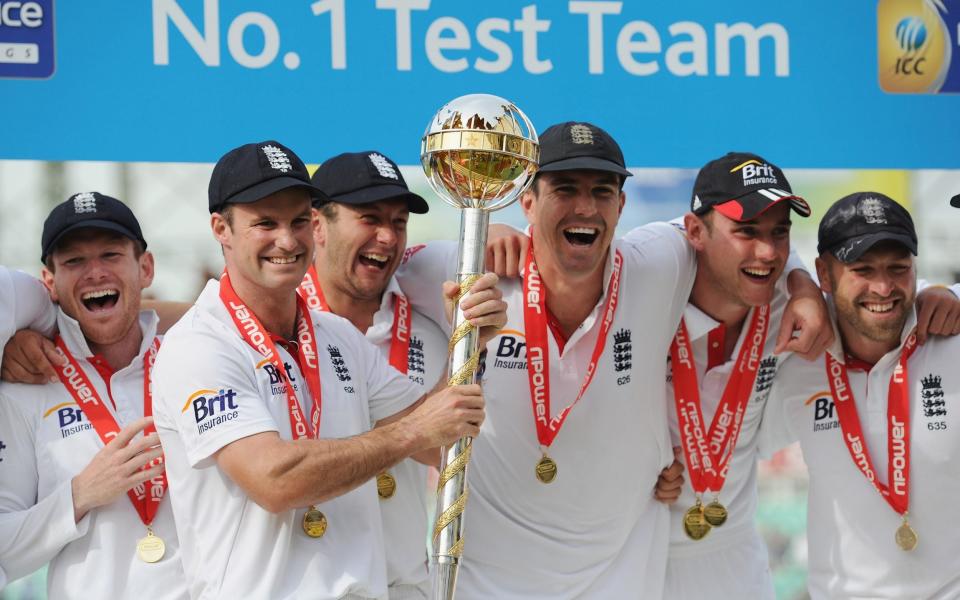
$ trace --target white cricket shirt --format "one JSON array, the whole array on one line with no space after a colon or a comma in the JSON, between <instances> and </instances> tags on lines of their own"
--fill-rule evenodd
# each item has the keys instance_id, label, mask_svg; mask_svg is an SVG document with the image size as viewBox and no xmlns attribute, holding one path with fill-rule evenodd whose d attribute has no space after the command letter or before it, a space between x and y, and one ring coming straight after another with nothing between
<instances>
[{"instance_id":1,"label":"white cricket shirt","mask_svg":"<svg viewBox=\"0 0 960 600\"><path fill-rule=\"evenodd\" d=\"M768 455L789 441L799 439L810 476L808 496L808 586L812 599L837 598L932 598L943 599L960 597L960 537L949 522L960 496L960 394L960 338L932 337L912 355L907 365L910 396L910 443L909 520L919 537L919 545L909 553L896 546L894 535L902 520L854 464L844 440L827 377L824 356L810 362L795 354L785 361L772 386L761 429L761 452ZM900 347L886 355L868 372L848 368L848 375L866 443L879 482L887 484L887 411L889 382L900 355ZM830 351L837 360L846 362L839 336ZM901 345L917 320L913 313L904 328Z\"/></svg>"},{"instance_id":2,"label":"white cricket shirt","mask_svg":"<svg viewBox=\"0 0 960 600\"><path fill-rule=\"evenodd\" d=\"M412 459L405 459L388 471L397 480L397 491L391 498L379 501L383 522L388 584L414 586L429 596L429 576L426 538L428 534L427 512L428 508L427 479L428 467ZM407 377L419 386L422 394L429 392L445 371L447 359L447 338L436 324L411 307L411 327ZM395 296L401 291L395 278L391 278L383 295L380 309L375 313L373 322L366 332L366 338L380 349L382 355L388 360L391 346ZM429 509L433 508L431 496Z\"/></svg>"},{"instance_id":3,"label":"white cricket shirt","mask_svg":"<svg viewBox=\"0 0 960 600\"><path fill-rule=\"evenodd\" d=\"M179 549L169 496L163 498L151 527L166 545L165 555L158 563L148 564L136 557L136 542L147 534L145 527L126 493L110 504L91 510L79 523L75 523L71 481L104 446L100 437L66 388L59 382L42 385L0 384L0 439L5 447L0 456L0 565L11 579L18 579L50 562L46 584L50 598L147 598L164 600L187 599L186 583L180 562ZM77 322L59 311L57 323L65 343L121 427L143 417L143 357L155 338L157 319L155 312L142 312L139 319L144 338L138 355L126 366L110 376L109 388L89 359L92 355Z\"/></svg>"},{"instance_id":4,"label":"white cricket shirt","mask_svg":"<svg viewBox=\"0 0 960 600\"><path fill-rule=\"evenodd\" d=\"M614 249L624 254L618 308L594 378L579 404L572 410L547 453L557 462L558 474L554 482L545 485L535 478L535 467L541 457L528 386L521 280L501 280L499 286L508 305L508 323L488 345L483 383L488 412L479 437L475 439L468 477L470 495L465 514L465 547L458 582L458 599L658 598L662 594L669 537L669 509L652 497L657 477L673 458L667 423L665 387L651 383L665 381L667 352L692 286L696 256L682 236L670 225L654 224L632 234L630 242L615 241L604 274L604 293L594 310L567 342L561 355L553 335L549 333L551 418L573 401L585 375L599 333ZM430 244L401 267L399 280L413 303L439 322L443 317L438 284L456 270L455 244Z\"/></svg>"},{"instance_id":5,"label":"white cricket shirt","mask_svg":"<svg viewBox=\"0 0 960 600\"><path fill-rule=\"evenodd\" d=\"M786 289L787 273L777 281L774 297L771 303L766 338L756 376L744 415L739 436L719 498L728 511L728 520L720 527L714 527L706 537L698 541L691 540L683 530L683 514L696 503L696 495L686 475L680 498L670 508L671 539L669 560L690 568L669 569L667 589L687 589L691 599L709 591L719 598L749 597L754 598L773 597L772 581L769 577L769 560L755 523L755 516L758 500L756 484L757 436L765 402L779 363L787 355L775 356L773 352L783 312L789 298ZM721 324L692 304L687 304L684 316L696 368L705 436L715 415L748 333L752 311L746 318L735 347L729 359L708 370L710 345L716 343L719 347L711 350L723 352L723 338L713 340L709 334ZM682 445L674 398L672 376L668 371L667 382L671 439L674 446ZM704 568L703 556L713 555L710 564L724 572L736 573L737 577L693 577ZM732 546L744 546L761 549L755 553L729 552ZM703 504L710 502L714 496L712 491L704 494ZM729 589L717 585L721 581L733 587ZM671 577L685 580L672 583Z\"/></svg>"},{"instance_id":6,"label":"white cricket shirt","mask_svg":"<svg viewBox=\"0 0 960 600\"><path fill-rule=\"evenodd\" d=\"M272 600L294 598L386 597L387 589L380 508L374 479L335 499L316 505L328 518L328 529L321 539L310 538L300 528L306 507L274 514L257 505L218 467L213 455L221 448L241 438L274 430L284 439L292 439L286 397L279 377L261 355L242 339L219 297L219 281L209 281L194 307L168 332L155 364L155 415L166 457L172 504L184 550L183 558L190 594L192 598L243 598ZM420 398L422 390L391 367L351 323L333 314L311 312L317 340L322 390L321 438L341 438L365 433L377 421L401 411ZM279 355L287 367L305 415L313 406L295 359L280 346Z\"/></svg>"}]
</instances>

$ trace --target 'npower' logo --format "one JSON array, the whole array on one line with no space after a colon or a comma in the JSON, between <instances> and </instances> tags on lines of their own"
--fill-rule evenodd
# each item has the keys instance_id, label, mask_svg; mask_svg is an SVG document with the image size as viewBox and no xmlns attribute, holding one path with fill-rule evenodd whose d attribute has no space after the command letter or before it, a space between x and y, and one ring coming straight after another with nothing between
<instances>
[{"instance_id":1,"label":"'npower' logo","mask_svg":"<svg viewBox=\"0 0 960 600\"><path fill-rule=\"evenodd\" d=\"M880 0L878 4L878 50L879 84L884 91L895 93L931 93L960 92L960 60L952 61L956 41L954 37L960 23L960 0Z\"/></svg>"}]
</instances>

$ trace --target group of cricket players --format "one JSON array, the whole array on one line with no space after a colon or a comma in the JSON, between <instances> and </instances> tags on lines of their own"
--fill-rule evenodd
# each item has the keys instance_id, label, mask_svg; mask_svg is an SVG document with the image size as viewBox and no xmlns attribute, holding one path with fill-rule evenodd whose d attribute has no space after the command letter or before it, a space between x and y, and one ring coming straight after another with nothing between
<instances>
[{"instance_id":1,"label":"group of cricket players","mask_svg":"<svg viewBox=\"0 0 960 600\"><path fill-rule=\"evenodd\" d=\"M457 599L774 599L773 578L757 522L757 462L798 441L809 472L807 508L807 582L810 598L960 599L960 536L952 529L960 485L960 288L917 280L918 235L909 211L879 190L851 193L817 216L776 165L753 153L732 152L709 161L697 173L687 213L668 223L649 223L616 237L629 171L616 139L593 123L565 121L542 132L539 171L519 200L528 228L490 225L486 273L461 296L456 239L407 247L407 221L430 210L391 158L375 150L343 153L323 161L312 174L293 150L273 139L226 151L212 170L208 192L211 234L222 249L224 268L191 305L140 300L155 275L155 261L137 217L122 201L94 191L76 193L51 210L40 233L41 280L0 266L0 588L46 565L50 599L430 599L433 488L443 446L472 437ZM480 332L480 384L450 385L448 343L455 305ZM792 222L819 217L817 259L806 267L790 246Z\"/></svg>"}]
</instances>

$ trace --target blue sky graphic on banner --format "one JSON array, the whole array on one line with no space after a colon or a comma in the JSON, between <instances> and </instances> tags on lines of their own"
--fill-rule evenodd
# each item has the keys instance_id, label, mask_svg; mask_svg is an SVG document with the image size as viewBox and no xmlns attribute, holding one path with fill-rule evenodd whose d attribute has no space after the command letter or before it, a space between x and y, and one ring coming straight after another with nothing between
<instances>
[{"instance_id":1,"label":"blue sky graphic on banner","mask_svg":"<svg viewBox=\"0 0 960 600\"><path fill-rule=\"evenodd\" d=\"M960 101L952 67L960 2L941 0L882 0L878 3L817 0L794 2L679 0L667 3L579 0L542 2L426 0L173 0L58 2L20 2L0 0L0 55L36 4L44 14L43 30L56 38L37 42L53 76L16 73L0 60L0 88L7 112L0 141L0 158L212 162L230 146L275 137L314 163L341 151L376 147L404 165L417 163L420 137L431 115L448 100L465 93L488 92L514 100L540 130L563 120L590 120L610 130L621 142L629 165L641 167L695 167L730 149L750 149L788 167L960 168ZM903 77L918 77L918 57L928 81L887 84L883 61L890 52Z\"/></svg>"}]
</instances>

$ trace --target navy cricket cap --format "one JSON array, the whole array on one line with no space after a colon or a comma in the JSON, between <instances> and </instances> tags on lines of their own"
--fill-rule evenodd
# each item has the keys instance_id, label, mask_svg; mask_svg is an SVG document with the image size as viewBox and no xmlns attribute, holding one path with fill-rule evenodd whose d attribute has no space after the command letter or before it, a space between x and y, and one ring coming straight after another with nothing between
<instances>
[{"instance_id":1,"label":"navy cricket cap","mask_svg":"<svg viewBox=\"0 0 960 600\"><path fill-rule=\"evenodd\" d=\"M953 196L950 202L953 207L955 207L960 208L960 194Z\"/></svg>"},{"instance_id":2,"label":"navy cricket cap","mask_svg":"<svg viewBox=\"0 0 960 600\"><path fill-rule=\"evenodd\" d=\"M895 241L906 247L912 254L917 255L918 240L913 221L908 211L886 195L875 192L859 192L843 197L830 207L820 222L818 234L818 253L829 252L842 262L849 263L857 260L877 243L885 241Z\"/></svg>"},{"instance_id":3,"label":"navy cricket cap","mask_svg":"<svg viewBox=\"0 0 960 600\"><path fill-rule=\"evenodd\" d=\"M584 122L565 122L548 127L539 137L540 149L540 161L539 172L550 172L585 169L612 172L624 177L633 175L626 169L622 151L616 141L604 130L592 124Z\"/></svg>"},{"instance_id":4,"label":"navy cricket cap","mask_svg":"<svg viewBox=\"0 0 960 600\"><path fill-rule=\"evenodd\" d=\"M364 151L366 152L345 153L332 157L320 165L311 178L312 183L324 193L330 201L344 204L359 205L388 200L406 200L408 208L411 213L423 214L428 212L429 207L424 198L410 191L396 163L378 151ZM315 207L324 204L324 200L314 201Z\"/></svg>"},{"instance_id":5,"label":"navy cricket cap","mask_svg":"<svg viewBox=\"0 0 960 600\"><path fill-rule=\"evenodd\" d=\"M691 202L691 213L704 216L711 208L728 217L739 222L752 220L777 203L787 200L794 211L801 216L808 217L811 213L810 207L803 198L793 193L789 183L780 168L755 154L739 152L732 152L709 162L700 169L695 180Z\"/></svg>"},{"instance_id":6,"label":"navy cricket cap","mask_svg":"<svg viewBox=\"0 0 960 600\"><path fill-rule=\"evenodd\" d=\"M93 228L115 232L138 242L145 249L147 244L143 237L140 225L130 208L115 198L95 192L76 193L67 200L53 208L44 222L41 240L41 261L45 262L60 240L67 234L78 229Z\"/></svg>"},{"instance_id":7,"label":"navy cricket cap","mask_svg":"<svg viewBox=\"0 0 960 600\"><path fill-rule=\"evenodd\" d=\"M305 189L313 199L326 199L322 191L311 185L309 174L302 160L290 149L276 141L270 140L262 142L246 144L227 152L215 165L208 187L209 209L212 214L227 205L252 203L281 190L293 187Z\"/></svg>"}]
</instances>

